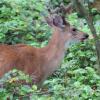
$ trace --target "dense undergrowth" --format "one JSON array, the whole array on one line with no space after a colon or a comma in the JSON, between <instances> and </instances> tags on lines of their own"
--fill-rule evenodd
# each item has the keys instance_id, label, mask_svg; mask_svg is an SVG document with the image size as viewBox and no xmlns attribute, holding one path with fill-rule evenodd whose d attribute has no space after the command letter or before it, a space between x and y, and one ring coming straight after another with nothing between
<instances>
[{"instance_id":1,"label":"dense undergrowth","mask_svg":"<svg viewBox=\"0 0 100 100\"><path fill-rule=\"evenodd\" d=\"M52 100L99 100L100 98L100 75L98 74L97 63L97 59L95 49L95 43L93 39L89 39L83 43L80 43L76 45L73 45L67 50L66 55L63 61L62 62L61 67L51 76L45 81L42 88L38 90L36 85L32 85L32 81L30 77L22 72L15 69L14 70L10 72L5 74L5 76L1 79L0 80L0 100ZM43 16L39 15L45 10L44 3L45 0L41 1L41 3L36 0L31 0L27 2L27 0L14 0L12 3L12 0L1 0L0 3L0 42L3 43L13 44L21 42L37 46L38 47L42 47L46 45L48 41L47 41L50 35L50 30L47 25L44 21ZM69 22L81 30L88 33L92 38L90 31L84 19L78 18L76 13L72 13L71 15L67 16ZM98 15L97 15L93 18L95 19L95 23L94 23L98 34L99 32L100 34L100 16ZM22 83L26 82L26 84ZM41 42L43 43L38 43Z\"/></svg>"},{"instance_id":2,"label":"dense undergrowth","mask_svg":"<svg viewBox=\"0 0 100 100\"><path fill-rule=\"evenodd\" d=\"M28 75L26 75L21 72L14 69L14 70L6 74L5 75L0 81L1 85L0 92L0 97L2 100L6 100L7 97L10 97L11 100L21 100L19 99L26 100L99 100L100 96L100 77L97 73L96 64L96 60L97 60L95 52L94 42L93 40L89 40L82 43L81 43L77 45L73 45L68 51L68 53L62 63L61 67L51 76L45 81L42 88L40 89L36 89L38 88L34 85L29 86L29 85L26 84L22 85L23 81L23 80L27 82L25 83L31 83L32 82Z\"/></svg>"}]
</instances>

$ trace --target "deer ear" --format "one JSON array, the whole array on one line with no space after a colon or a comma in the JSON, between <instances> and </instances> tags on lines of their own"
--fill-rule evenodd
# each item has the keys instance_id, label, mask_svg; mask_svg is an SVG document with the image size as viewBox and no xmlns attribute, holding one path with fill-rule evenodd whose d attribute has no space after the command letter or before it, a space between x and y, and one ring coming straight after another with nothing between
<instances>
[{"instance_id":1,"label":"deer ear","mask_svg":"<svg viewBox=\"0 0 100 100\"><path fill-rule=\"evenodd\" d=\"M63 20L61 16L55 15L54 19L53 20L53 25L61 28L64 28L65 26L63 22Z\"/></svg>"},{"instance_id":2,"label":"deer ear","mask_svg":"<svg viewBox=\"0 0 100 100\"><path fill-rule=\"evenodd\" d=\"M53 20L53 25L57 26L58 27L63 28L67 26L70 26L70 24L66 21L64 16L59 16L57 14Z\"/></svg>"},{"instance_id":3,"label":"deer ear","mask_svg":"<svg viewBox=\"0 0 100 100\"><path fill-rule=\"evenodd\" d=\"M72 9L73 7L72 8L73 4L72 3L68 3L70 4L66 7L65 8L64 4L61 3L60 5L60 9L66 14L69 14L74 10Z\"/></svg>"},{"instance_id":4,"label":"deer ear","mask_svg":"<svg viewBox=\"0 0 100 100\"><path fill-rule=\"evenodd\" d=\"M64 16L62 16L63 24L66 26L70 26L70 24L68 22L68 20L67 22Z\"/></svg>"},{"instance_id":5,"label":"deer ear","mask_svg":"<svg viewBox=\"0 0 100 100\"><path fill-rule=\"evenodd\" d=\"M45 17L45 19L48 24L48 25L53 26L53 19L49 17Z\"/></svg>"}]
</instances>

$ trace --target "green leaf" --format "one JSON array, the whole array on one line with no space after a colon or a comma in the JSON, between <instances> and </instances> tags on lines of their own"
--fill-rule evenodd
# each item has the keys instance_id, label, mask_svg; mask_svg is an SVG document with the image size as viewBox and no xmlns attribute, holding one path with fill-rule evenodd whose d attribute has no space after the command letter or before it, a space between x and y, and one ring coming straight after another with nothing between
<instances>
[{"instance_id":1,"label":"green leaf","mask_svg":"<svg viewBox=\"0 0 100 100\"><path fill-rule=\"evenodd\" d=\"M97 61L97 57L94 57L90 58L90 60L94 62Z\"/></svg>"}]
</instances>

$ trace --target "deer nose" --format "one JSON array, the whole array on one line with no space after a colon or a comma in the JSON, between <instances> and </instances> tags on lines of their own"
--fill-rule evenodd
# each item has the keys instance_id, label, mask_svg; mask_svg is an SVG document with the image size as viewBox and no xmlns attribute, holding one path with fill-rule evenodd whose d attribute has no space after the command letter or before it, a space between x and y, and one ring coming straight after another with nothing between
<instances>
[{"instance_id":1,"label":"deer nose","mask_svg":"<svg viewBox=\"0 0 100 100\"><path fill-rule=\"evenodd\" d=\"M84 38L88 38L90 36L88 34L84 34Z\"/></svg>"}]
</instances>

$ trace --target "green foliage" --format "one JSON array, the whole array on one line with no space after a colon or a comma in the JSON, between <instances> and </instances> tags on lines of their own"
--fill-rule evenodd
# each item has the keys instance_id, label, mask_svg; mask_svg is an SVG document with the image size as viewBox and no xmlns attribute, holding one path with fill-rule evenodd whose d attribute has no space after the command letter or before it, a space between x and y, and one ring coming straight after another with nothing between
<instances>
[{"instance_id":1,"label":"green foliage","mask_svg":"<svg viewBox=\"0 0 100 100\"><path fill-rule=\"evenodd\" d=\"M84 42L85 43L80 43L76 45L72 45L67 51L65 58L60 68L50 77L44 82L43 87L44 88L38 89L37 90L37 86L32 84L32 81L30 77L19 71L14 69L14 70L10 72L5 74L5 76L1 79L0 80L0 100L8 100L6 99L15 100L99 100L100 98L100 77L97 73L96 70L96 63L97 59L95 51L94 40L92 39ZM46 15L47 13L45 9L45 3L47 4L48 2L44 0L0 0L0 42L3 43L13 44L21 42L24 42L38 47L42 47L48 43L48 38L50 35L50 30L46 24L45 25L43 17L44 11ZM80 19L77 17L77 13L73 13L67 17L69 22L76 27L81 30L88 33L92 38L90 31L84 19ZM96 14L95 18L95 22L94 22L97 32L100 33L100 27L99 22L100 16ZM54 3L53 7L57 6L58 4L57 0L49 0ZM59 2L63 2L67 0L59 0ZM38 42L43 42L40 44L36 42Z\"/></svg>"},{"instance_id":2,"label":"green foliage","mask_svg":"<svg viewBox=\"0 0 100 100\"><path fill-rule=\"evenodd\" d=\"M69 52L66 56L60 69L58 69L55 73L49 80L45 81L45 85L49 86L49 91L52 91L52 97L57 99L58 100L61 98L61 100L90 100L88 99L95 100L99 100L100 94L100 77L96 72L96 68L93 67L96 66L96 56L94 50L93 43L95 42L89 40L84 43L83 43L76 45L72 46L69 50Z\"/></svg>"},{"instance_id":3,"label":"green foliage","mask_svg":"<svg viewBox=\"0 0 100 100\"><path fill-rule=\"evenodd\" d=\"M15 70L12 71L6 74L4 78L0 81L3 83L3 87L1 88L0 89L0 98L2 98L4 100L9 97L15 100L20 100L20 98L23 100L29 100L29 98L32 100L79 100L99 100L100 96L100 77L96 72L96 58L97 60L95 53L94 42L93 40L89 40L82 43L71 46L69 50L68 49L68 54L66 54L66 56L60 68L50 77L44 82L43 87L42 89L37 89L36 85L22 84L23 81L31 84L32 82L31 78L28 76L19 71Z\"/></svg>"},{"instance_id":4,"label":"green foliage","mask_svg":"<svg viewBox=\"0 0 100 100\"><path fill-rule=\"evenodd\" d=\"M54 8L59 6L59 4L63 3L66 4L67 4L71 1L69 0L49 0L49 4L47 4L48 6L52 8L53 7Z\"/></svg>"},{"instance_id":5,"label":"green foliage","mask_svg":"<svg viewBox=\"0 0 100 100\"><path fill-rule=\"evenodd\" d=\"M49 36L45 37L44 37L50 30L46 31L46 28L48 28L46 24L45 23L44 18L44 13L45 15L47 14L47 13L45 9L45 6L44 7L44 2L40 0L28 0L30 1L24 0L13 0L15 1L9 0L0 0L0 42L3 43L14 44L16 43L29 41L30 44L31 40L37 41L40 40L40 38L38 39L39 36L38 35L42 34L41 41L43 41L47 39L48 37ZM45 14L44 11L44 9L45 11ZM43 34L44 32L44 35Z\"/></svg>"},{"instance_id":6,"label":"green foliage","mask_svg":"<svg viewBox=\"0 0 100 100\"><path fill-rule=\"evenodd\" d=\"M32 92L34 92L38 89L37 88L35 85L31 85L32 83L32 82L31 78L27 75L26 75L20 71L19 71L15 69L11 71L10 72L5 74L5 75L0 81L0 88L1 86L0 91L0 99L2 100L6 100L8 98L12 99L10 100L15 100L15 99L27 97L27 93L28 94Z\"/></svg>"},{"instance_id":7,"label":"green foliage","mask_svg":"<svg viewBox=\"0 0 100 100\"><path fill-rule=\"evenodd\" d=\"M82 66L80 67L85 68L87 66L94 67L92 66L96 63L97 59L95 51L95 46L93 45L95 45L93 40L91 40L87 41L88 42L78 44L76 48L76 45L72 46L72 48L68 51L70 52L67 56L67 60L70 61L71 60L75 62L76 61L77 62L75 66L80 66L78 67ZM78 47L79 50L77 50Z\"/></svg>"}]
</instances>

